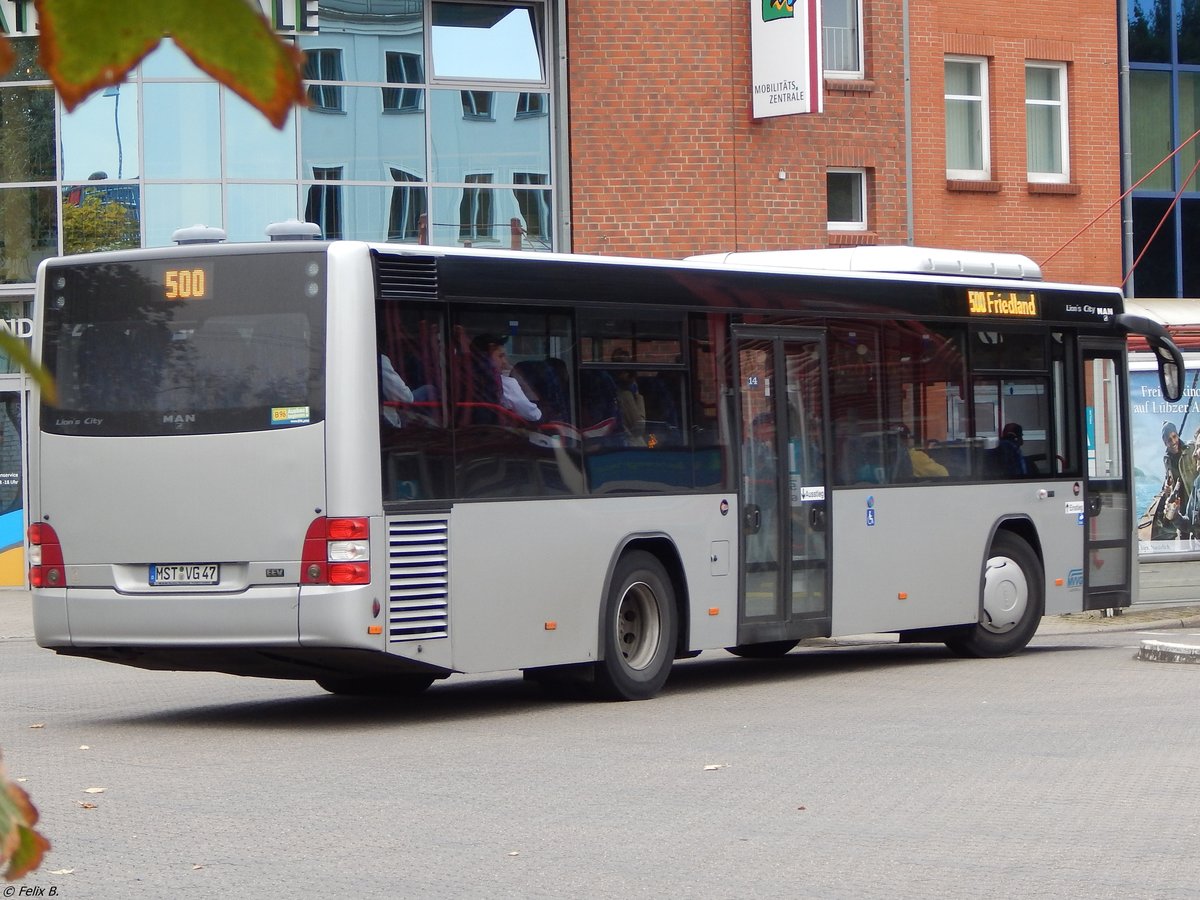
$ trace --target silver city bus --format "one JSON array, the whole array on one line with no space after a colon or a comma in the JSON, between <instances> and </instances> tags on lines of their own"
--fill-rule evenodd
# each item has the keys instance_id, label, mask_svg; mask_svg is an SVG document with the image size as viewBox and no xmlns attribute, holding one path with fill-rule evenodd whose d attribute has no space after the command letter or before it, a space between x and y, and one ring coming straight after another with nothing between
<instances>
[{"instance_id":1,"label":"silver city bus","mask_svg":"<svg viewBox=\"0 0 1200 900\"><path fill-rule=\"evenodd\" d=\"M147 667L312 680L334 693L409 693L452 674L519 669L541 681L587 686L602 698L643 699L661 690L674 660L721 647L741 656L780 656L807 638L887 631L975 656L1010 655L1027 645L1042 615L1129 605L1134 569L1125 337L1144 332L1159 356L1165 394L1178 396L1181 358L1161 327L1125 312L1116 289L1043 283L1029 260L905 248L833 253L738 254L673 262L350 242L285 241L261 244L205 243L52 259L39 268L35 352L57 381L57 402L34 398L29 447L30 573L37 642L60 653Z\"/></svg>"}]
</instances>

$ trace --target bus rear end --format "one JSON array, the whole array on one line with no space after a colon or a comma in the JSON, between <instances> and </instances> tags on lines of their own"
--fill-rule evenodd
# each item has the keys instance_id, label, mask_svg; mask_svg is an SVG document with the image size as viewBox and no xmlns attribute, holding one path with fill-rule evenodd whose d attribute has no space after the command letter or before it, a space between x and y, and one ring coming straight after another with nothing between
<instances>
[{"instance_id":1,"label":"bus rear end","mask_svg":"<svg viewBox=\"0 0 1200 900\"><path fill-rule=\"evenodd\" d=\"M48 260L39 273L37 352L56 382L57 399L40 398L30 436L30 572L37 642L46 648L153 668L206 669L252 674L307 676L325 671L323 660L313 669L301 650L300 596L369 589L369 519L337 516L327 508L325 355L328 258L325 244L292 244L253 247L204 245Z\"/></svg>"}]
</instances>

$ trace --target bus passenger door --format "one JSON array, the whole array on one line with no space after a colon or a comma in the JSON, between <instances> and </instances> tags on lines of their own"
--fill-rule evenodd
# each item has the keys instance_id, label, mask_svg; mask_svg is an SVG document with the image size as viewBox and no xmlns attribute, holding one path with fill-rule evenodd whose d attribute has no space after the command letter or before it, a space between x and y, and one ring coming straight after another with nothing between
<instances>
[{"instance_id":1,"label":"bus passenger door","mask_svg":"<svg viewBox=\"0 0 1200 900\"><path fill-rule=\"evenodd\" d=\"M1084 610L1124 607L1131 603L1131 573L1134 519L1131 506L1131 473L1125 437L1126 426L1122 419L1122 398L1128 395L1124 381L1124 343L1081 342L1083 368L1082 386L1084 394L1084 433L1086 449L1086 484L1084 495L1085 558L1083 568L1085 597Z\"/></svg>"},{"instance_id":2,"label":"bus passenger door","mask_svg":"<svg viewBox=\"0 0 1200 900\"><path fill-rule=\"evenodd\" d=\"M820 331L746 329L737 331L738 416L741 452L740 487L742 511L742 601L739 620L739 644L797 639L828 634L829 604L827 553L828 513L825 444L826 402L824 336Z\"/></svg>"}]
</instances>

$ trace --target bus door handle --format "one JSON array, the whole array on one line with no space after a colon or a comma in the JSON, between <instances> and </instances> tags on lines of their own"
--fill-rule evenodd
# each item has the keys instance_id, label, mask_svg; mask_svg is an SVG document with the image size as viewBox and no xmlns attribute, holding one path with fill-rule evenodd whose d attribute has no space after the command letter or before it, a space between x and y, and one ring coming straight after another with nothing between
<instances>
[{"instance_id":1,"label":"bus door handle","mask_svg":"<svg viewBox=\"0 0 1200 900\"><path fill-rule=\"evenodd\" d=\"M1099 516L1102 510L1103 504L1103 495L1096 493L1089 496L1087 502L1087 514L1089 518L1094 518Z\"/></svg>"},{"instance_id":2,"label":"bus door handle","mask_svg":"<svg viewBox=\"0 0 1200 900\"><path fill-rule=\"evenodd\" d=\"M822 504L813 504L809 513L809 521L811 530L815 532L824 532L826 529L827 513L826 507Z\"/></svg>"},{"instance_id":3,"label":"bus door handle","mask_svg":"<svg viewBox=\"0 0 1200 900\"><path fill-rule=\"evenodd\" d=\"M761 528L762 522L762 512L760 507L755 504L747 504L744 511L744 529L747 534L757 534Z\"/></svg>"}]
</instances>

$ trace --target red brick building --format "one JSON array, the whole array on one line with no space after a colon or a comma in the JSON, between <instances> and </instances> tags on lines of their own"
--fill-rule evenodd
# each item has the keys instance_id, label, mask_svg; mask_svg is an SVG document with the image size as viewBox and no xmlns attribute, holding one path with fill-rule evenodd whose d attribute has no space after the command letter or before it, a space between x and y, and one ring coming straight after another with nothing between
<instances>
[{"instance_id":1,"label":"red brick building","mask_svg":"<svg viewBox=\"0 0 1200 900\"><path fill-rule=\"evenodd\" d=\"M567 29L572 249L578 252L675 257L702 252L897 243L1025 253L1043 264L1048 279L1114 284L1121 280L1120 215L1115 203L1119 189L1118 21L1112 3L1081 0L1056 5L1050 17L1044 4L1026 0L1002 4L943 0L877 0L849 4L861 13L859 72L831 72L827 49L824 112L755 120L751 112L749 18L755 3L705 0L685 6L615 1L603 4L579 4L568 10ZM862 179L861 221L830 226L828 192ZM1057 134L1039 139L1048 162L1027 162L1030 121ZM947 147L948 114L954 122L950 144L974 141L974 148ZM905 93L906 61L912 90Z\"/></svg>"}]
</instances>

